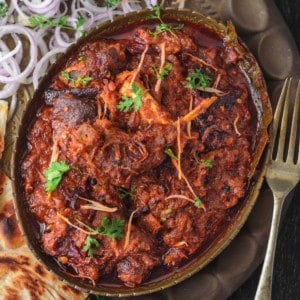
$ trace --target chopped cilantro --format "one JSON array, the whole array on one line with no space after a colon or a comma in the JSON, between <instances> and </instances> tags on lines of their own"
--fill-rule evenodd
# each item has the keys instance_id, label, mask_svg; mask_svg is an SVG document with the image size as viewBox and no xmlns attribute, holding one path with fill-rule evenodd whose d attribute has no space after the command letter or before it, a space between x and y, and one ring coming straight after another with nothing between
<instances>
[{"instance_id":1,"label":"chopped cilantro","mask_svg":"<svg viewBox=\"0 0 300 300\"><path fill-rule=\"evenodd\" d=\"M4 2L0 2L0 19L5 18L7 14L8 10L8 5Z\"/></svg>"},{"instance_id":2,"label":"chopped cilantro","mask_svg":"<svg viewBox=\"0 0 300 300\"><path fill-rule=\"evenodd\" d=\"M64 162L60 161L61 162L52 162L48 168L46 169L44 173L47 181L46 180L45 189L48 194L49 194L55 190L61 181L62 179L63 174L67 172L72 168Z\"/></svg>"},{"instance_id":3,"label":"chopped cilantro","mask_svg":"<svg viewBox=\"0 0 300 300\"><path fill-rule=\"evenodd\" d=\"M129 196L134 197L134 195L136 192L136 185L133 184L130 189L131 190L124 189L126 188L118 187L119 193L119 195L120 199L124 199Z\"/></svg>"},{"instance_id":4,"label":"chopped cilantro","mask_svg":"<svg viewBox=\"0 0 300 300\"><path fill-rule=\"evenodd\" d=\"M108 8L112 8L118 5L120 1L121 0L108 0L104 1L106 2L106 7Z\"/></svg>"},{"instance_id":5,"label":"chopped cilantro","mask_svg":"<svg viewBox=\"0 0 300 300\"><path fill-rule=\"evenodd\" d=\"M77 86L79 85L84 86L88 84L92 79L92 77L87 76L85 77L81 76L81 75L77 77L77 79L72 78L70 73L65 71L61 71L60 74L63 80L64 80L71 83L72 85Z\"/></svg>"},{"instance_id":6,"label":"chopped cilantro","mask_svg":"<svg viewBox=\"0 0 300 300\"><path fill-rule=\"evenodd\" d=\"M84 86L88 84L88 81L89 83L92 79L93 78L88 76L86 77L80 78L80 76L78 80L81 86L82 84Z\"/></svg>"},{"instance_id":7,"label":"chopped cilantro","mask_svg":"<svg viewBox=\"0 0 300 300\"><path fill-rule=\"evenodd\" d=\"M82 55L78 57L78 61L79 61L81 62L86 61L86 57L83 55Z\"/></svg>"},{"instance_id":8,"label":"chopped cilantro","mask_svg":"<svg viewBox=\"0 0 300 300\"><path fill-rule=\"evenodd\" d=\"M206 167L208 168L212 168L213 166L212 160L211 159L207 159L205 160L201 160L201 164Z\"/></svg>"},{"instance_id":9,"label":"chopped cilantro","mask_svg":"<svg viewBox=\"0 0 300 300\"><path fill-rule=\"evenodd\" d=\"M196 69L196 70L188 75L186 79L187 80L186 87L192 90L199 88L203 88L204 89L208 87L212 79L207 75L203 73L200 69Z\"/></svg>"},{"instance_id":10,"label":"chopped cilantro","mask_svg":"<svg viewBox=\"0 0 300 300\"><path fill-rule=\"evenodd\" d=\"M88 257L93 257L93 250L95 247L98 248L100 247L100 244L98 240L94 238L90 235L87 235L83 249L83 251L87 252Z\"/></svg>"},{"instance_id":11,"label":"chopped cilantro","mask_svg":"<svg viewBox=\"0 0 300 300\"><path fill-rule=\"evenodd\" d=\"M168 155L170 157L176 160L178 160L177 156L175 155L170 147L166 147L164 151L164 153Z\"/></svg>"},{"instance_id":12,"label":"chopped cilantro","mask_svg":"<svg viewBox=\"0 0 300 300\"><path fill-rule=\"evenodd\" d=\"M114 219L116 218L108 219L107 217L103 217L101 220L101 225L95 228L93 228L78 220L77 221L78 223L84 227L88 232L88 234L84 244L83 251L87 252L88 257L93 257L93 248L96 247L100 247L100 244L98 240L92 237L94 235L98 235L107 236L113 239L122 239L123 237L124 224L124 220L120 219Z\"/></svg>"},{"instance_id":13,"label":"chopped cilantro","mask_svg":"<svg viewBox=\"0 0 300 300\"><path fill-rule=\"evenodd\" d=\"M157 24L154 31L149 30L148 32L155 37L160 34L164 32L168 32L172 34L173 35L175 35L174 30L178 30L183 28L184 24L180 24L176 26L169 25L165 23L164 22L161 17L161 7L157 5L154 6L152 6L153 13L148 15L147 18L150 19L158 19L160 22L160 24Z\"/></svg>"},{"instance_id":14,"label":"chopped cilantro","mask_svg":"<svg viewBox=\"0 0 300 300\"><path fill-rule=\"evenodd\" d=\"M168 75L172 68L172 65L169 63L167 63L162 69L160 72L159 70L156 66L152 65L151 67L155 74L157 79L160 80L162 80Z\"/></svg>"},{"instance_id":15,"label":"chopped cilantro","mask_svg":"<svg viewBox=\"0 0 300 300\"><path fill-rule=\"evenodd\" d=\"M83 23L84 25L85 19L81 16L79 16L75 21L75 28L69 25L68 24L68 17L66 16L62 16L57 19L46 17L39 15L33 15L29 17L29 24L32 26L36 26L40 28L43 28L47 26L50 27L56 27L69 30L73 30L78 31L83 34L86 32L82 29Z\"/></svg>"},{"instance_id":16,"label":"chopped cilantro","mask_svg":"<svg viewBox=\"0 0 300 300\"><path fill-rule=\"evenodd\" d=\"M140 108L142 105L142 92L139 86L134 82L132 85L132 91L133 93L132 97L128 97L124 95L122 97L122 101L119 102L117 106L117 109L123 112L129 112L129 111L132 107L134 111L137 112Z\"/></svg>"},{"instance_id":17,"label":"chopped cilantro","mask_svg":"<svg viewBox=\"0 0 300 300\"><path fill-rule=\"evenodd\" d=\"M199 197L195 197L194 199L194 203L195 207L200 208L201 208L202 202L200 198Z\"/></svg>"}]
</instances>

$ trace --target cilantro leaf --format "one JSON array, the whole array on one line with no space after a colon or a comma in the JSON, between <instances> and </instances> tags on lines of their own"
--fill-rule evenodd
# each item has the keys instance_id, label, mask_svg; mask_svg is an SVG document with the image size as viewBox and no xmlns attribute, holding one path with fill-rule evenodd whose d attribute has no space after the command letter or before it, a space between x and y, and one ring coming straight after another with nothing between
<instances>
[{"instance_id":1,"label":"cilantro leaf","mask_svg":"<svg viewBox=\"0 0 300 300\"><path fill-rule=\"evenodd\" d=\"M55 25L58 27L65 28L68 26L67 23L67 17L65 16L61 16L58 20L56 24L54 22L47 25L51 26L50 25L56 26Z\"/></svg>"},{"instance_id":2,"label":"cilantro leaf","mask_svg":"<svg viewBox=\"0 0 300 300\"><path fill-rule=\"evenodd\" d=\"M88 257L93 257L93 250L95 247L98 248L100 247L100 244L98 240L94 238L90 235L87 235L83 249L83 251L87 252Z\"/></svg>"},{"instance_id":3,"label":"cilantro leaf","mask_svg":"<svg viewBox=\"0 0 300 300\"><path fill-rule=\"evenodd\" d=\"M170 157L176 160L178 160L177 156L175 155L170 147L166 147L164 151L164 153L168 155Z\"/></svg>"},{"instance_id":4,"label":"cilantro leaf","mask_svg":"<svg viewBox=\"0 0 300 300\"><path fill-rule=\"evenodd\" d=\"M84 86L88 84L88 81L89 83L92 79L92 77L86 76L87 77L79 78L79 83Z\"/></svg>"},{"instance_id":5,"label":"cilantro leaf","mask_svg":"<svg viewBox=\"0 0 300 300\"><path fill-rule=\"evenodd\" d=\"M123 234L124 220L120 219L116 219L112 218L110 223L109 218L106 217L102 218L101 225L103 229L103 230L98 233L102 235L108 236L114 239L121 239L123 238Z\"/></svg>"},{"instance_id":6,"label":"cilantro leaf","mask_svg":"<svg viewBox=\"0 0 300 300\"><path fill-rule=\"evenodd\" d=\"M85 61L86 61L86 56L82 55L78 57L78 61L82 62Z\"/></svg>"},{"instance_id":7,"label":"cilantro leaf","mask_svg":"<svg viewBox=\"0 0 300 300\"><path fill-rule=\"evenodd\" d=\"M120 1L121 0L108 0L104 1L106 2L106 7L108 8L112 8L118 5Z\"/></svg>"},{"instance_id":8,"label":"cilantro leaf","mask_svg":"<svg viewBox=\"0 0 300 300\"><path fill-rule=\"evenodd\" d=\"M154 65L151 67L155 74L157 79L159 80L163 80L169 73L172 69L172 65L169 63L167 63L162 69L160 72L159 69L155 66Z\"/></svg>"},{"instance_id":9,"label":"cilantro leaf","mask_svg":"<svg viewBox=\"0 0 300 300\"><path fill-rule=\"evenodd\" d=\"M161 7L158 5L156 5L152 6L154 5L151 6L152 8L153 13L148 15L147 18L148 19L157 19L161 20Z\"/></svg>"},{"instance_id":10,"label":"cilantro leaf","mask_svg":"<svg viewBox=\"0 0 300 300\"><path fill-rule=\"evenodd\" d=\"M63 71L60 72L62 78L67 81L73 80L72 79L69 72Z\"/></svg>"},{"instance_id":11,"label":"cilantro leaf","mask_svg":"<svg viewBox=\"0 0 300 300\"><path fill-rule=\"evenodd\" d=\"M45 189L48 194L49 194L55 190L61 181L62 179L63 174L67 172L72 168L64 162L62 161L60 162L52 162L49 167L45 170L44 174L46 178Z\"/></svg>"},{"instance_id":12,"label":"cilantro leaf","mask_svg":"<svg viewBox=\"0 0 300 300\"><path fill-rule=\"evenodd\" d=\"M200 208L201 208L202 202L200 198L199 197L195 197L194 199L194 203L195 207Z\"/></svg>"},{"instance_id":13,"label":"cilantro leaf","mask_svg":"<svg viewBox=\"0 0 300 300\"><path fill-rule=\"evenodd\" d=\"M213 166L213 160L209 159L199 159L198 155L195 152L194 157L195 161L197 165L201 165L200 164L205 167L208 168L212 168Z\"/></svg>"},{"instance_id":14,"label":"cilantro leaf","mask_svg":"<svg viewBox=\"0 0 300 300\"><path fill-rule=\"evenodd\" d=\"M130 188L130 190L124 189L126 188L118 187L119 193L119 195L120 199L124 199L129 196L133 197L134 199L134 195L136 192L136 185L133 184Z\"/></svg>"},{"instance_id":15,"label":"cilantro leaf","mask_svg":"<svg viewBox=\"0 0 300 300\"><path fill-rule=\"evenodd\" d=\"M75 20L76 28L76 29L80 28L85 22L85 21L84 17L80 16Z\"/></svg>"},{"instance_id":16,"label":"cilantro leaf","mask_svg":"<svg viewBox=\"0 0 300 300\"><path fill-rule=\"evenodd\" d=\"M152 6L153 13L148 15L147 18L148 19L158 19L160 22L160 24L156 25L155 30L153 31L149 30L148 32L155 37L160 34L164 32L168 32L172 34L173 35L175 35L174 30L182 29L185 26L182 24L180 24L176 26L169 25L165 23L164 22L161 17L161 10L160 6L156 5L154 6Z\"/></svg>"},{"instance_id":17,"label":"cilantro leaf","mask_svg":"<svg viewBox=\"0 0 300 300\"><path fill-rule=\"evenodd\" d=\"M5 18L7 14L8 10L8 5L4 2L0 2L0 19Z\"/></svg>"},{"instance_id":18,"label":"cilantro leaf","mask_svg":"<svg viewBox=\"0 0 300 300\"><path fill-rule=\"evenodd\" d=\"M81 16L76 19L75 24L75 28L69 25L68 24L68 17L66 16L62 16L57 19L42 16L38 15L33 15L29 17L29 24L32 26L37 26L41 29L47 26L50 27L56 27L69 30L73 30L78 31L83 34L84 34L85 31L81 28L85 21L85 19Z\"/></svg>"},{"instance_id":19,"label":"cilantro leaf","mask_svg":"<svg viewBox=\"0 0 300 300\"><path fill-rule=\"evenodd\" d=\"M186 87L192 90L199 88L203 88L204 89L208 87L212 79L207 75L203 73L200 69L196 69L196 70L188 75L186 79L187 80Z\"/></svg>"},{"instance_id":20,"label":"cilantro leaf","mask_svg":"<svg viewBox=\"0 0 300 300\"><path fill-rule=\"evenodd\" d=\"M34 15L29 17L29 24L32 26L37 26L41 29L45 27L47 24L47 19L45 17L37 15Z\"/></svg>"},{"instance_id":21,"label":"cilantro leaf","mask_svg":"<svg viewBox=\"0 0 300 300\"><path fill-rule=\"evenodd\" d=\"M204 167L211 168L213 167L213 163L212 160L208 159L204 160L201 160L201 163Z\"/></svg>"},{"instance_id":22,"label":"cilantro leaf","mask_svg":"<svg viewBox=\"0 0 300 300\"><path fill-rule=\"evenodd\" d=\"M64 80L71 83L73 86L77 86L79 85L84 86L88 84L92 79L93 78L88 76L84 77L81 75L78 76L77 79L72 78L70 73L65 71L61 71L60 74L63 80Z\"/></svg>"},{"instance_id":23,"label":"cilantro leaf","mask_svg":"<svg viewBox=\"0 0 300 300\"><path fill-rule=\"evenodd\" d=\"M117 106L117 109L123 112L129 112L129 111L132 107L134 111L137 112L140 108L142 105L142 92L139 86L134 82L132 85L132 91L133 93L132 97L128 97L124 95L122 97L122 101L119 102Z\"/></svg>"}]
</instances>

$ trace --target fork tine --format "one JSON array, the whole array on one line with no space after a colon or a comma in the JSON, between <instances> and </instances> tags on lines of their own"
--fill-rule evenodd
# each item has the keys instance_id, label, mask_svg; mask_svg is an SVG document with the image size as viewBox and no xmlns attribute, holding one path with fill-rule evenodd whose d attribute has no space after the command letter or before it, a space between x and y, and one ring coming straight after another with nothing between
<instances>
[{"instance_id":1,"label":"fork tine","mask_svg":"<svg viewBox=\"0 0 300 300\"><path fill-rule=\"evenodd\" d=\"M292 122L290 136L288 151L287 161L293 163L295 158L295 162L296 164L298 159L295 157L297 134L298 122L299 118L300 94L300 81L298 81L297 89L295 98ZM300 142L299 145L298 157L299 159L300 153L299 155L300 147Z\"/></svg>"},{"instance_id":2,"label":"fork tine","mask_svg":"<svg viewBox=\"0 0 300 300\"><path fill-rule=\"evenodd\" d=\"M288 78L286 79L285 80L283 86L281 90L280 96L277 103L275 112L274 113L272 127L272 131L271 148L273 152L275 147L275 142L280 121L281 114L287 87Z\"/></svg>"},{"instance_id":3,"label":"fork tine","mask_svg":"<svg viewBox=\"0 0 300 300\"><path fill-rule=\"evenodd\" d=\"M275 118L277 125L277 127L279 123L280 125L278 148L276 158L275 160L284 160L284 152L286 136L287 129L288 113L290 100L290 92L291 82L292 78L290 78L285 81L285 84L282 90L277 108L279 109L278 113L276 109ZM280 124L280 119L282 108L283 105L283 110L282 115L281 122ZM273 132L276 136L277 130Z\"/></svg>"}]
</instances>

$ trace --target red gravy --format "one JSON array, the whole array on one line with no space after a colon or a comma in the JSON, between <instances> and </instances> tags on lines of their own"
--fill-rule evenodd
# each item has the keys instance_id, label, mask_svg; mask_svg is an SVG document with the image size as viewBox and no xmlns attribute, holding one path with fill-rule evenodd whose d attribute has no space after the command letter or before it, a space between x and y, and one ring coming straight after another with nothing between
<instances>
[{"instance_id":1,"label":"red gravy","mask_svg":"<svg viewBox=\"0 0 300 300\"><path fill-rule=\"evenodd\" d=\"M39 239L44 251L55 258L62 267L79 276L95 283L124 285L133 287L173 271L207 249L226 228L238 210L249 186L249 173L258 121L257 111L252 99L248 79L237 64L243 58L235 49L226 47L218 35L207 29L186 24L181 28L174 27L154 37L155 25L146 23L134 28L129 28L112 37L90 40L78 48L54 77L44 95L44 103L28 133L28 150L22 165L22 173L29 209L40 226ZM47 193L45 172L53 162L64 162L70 167L54 190ZM111 229L113 221L119 224L119 237L104 231L103 220L107 221ZM88 246L89 239L94 241ZM101 209L95 203L102 204Z\"/></svg>"}]
</instances>

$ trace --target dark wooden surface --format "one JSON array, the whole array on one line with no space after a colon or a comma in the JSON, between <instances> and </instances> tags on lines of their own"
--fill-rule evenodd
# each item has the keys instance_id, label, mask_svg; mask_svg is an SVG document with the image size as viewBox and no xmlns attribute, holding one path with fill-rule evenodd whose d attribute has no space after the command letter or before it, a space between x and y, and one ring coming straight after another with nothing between
<instances>
[{"instance_id":1,"label":"dark wooden surface","mask_svg":"<svg viewBox=\"0 0 300 300\"><path fill-rule=\"evenodd\" d=\"M296 189L295 194L291 203L282 222L277 245L275 260L275 265L273 281L272 300L300 300L300 184ZM274 0L282 14L293 35L300 51L300 0ZM243 300L254 299L254 297L258 282L261 270L261 265L254 273L230 298L230 300Z\"/></svg>"}]
</instances>

